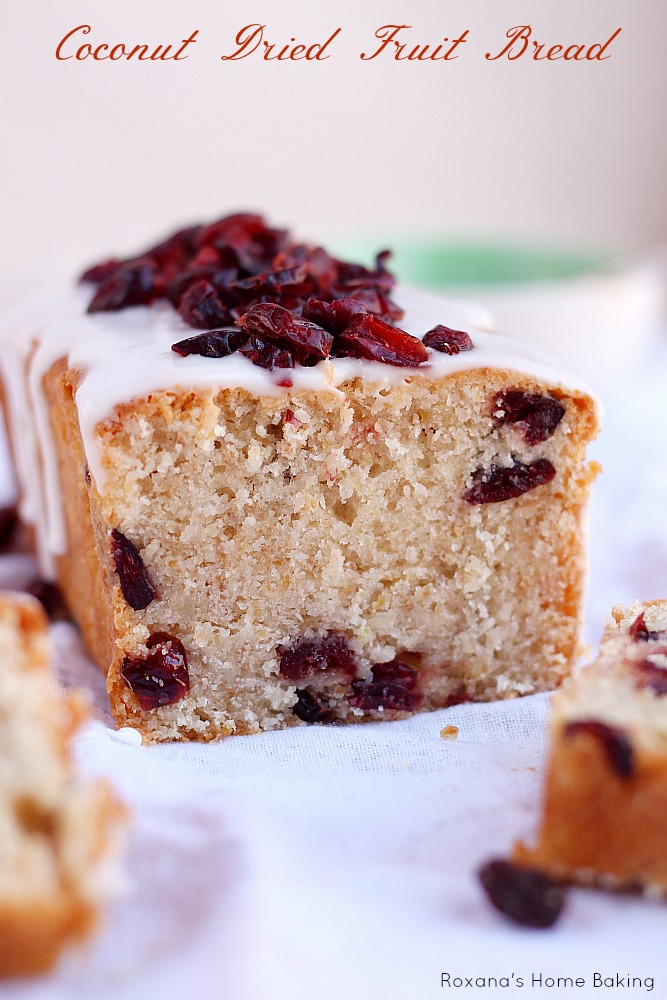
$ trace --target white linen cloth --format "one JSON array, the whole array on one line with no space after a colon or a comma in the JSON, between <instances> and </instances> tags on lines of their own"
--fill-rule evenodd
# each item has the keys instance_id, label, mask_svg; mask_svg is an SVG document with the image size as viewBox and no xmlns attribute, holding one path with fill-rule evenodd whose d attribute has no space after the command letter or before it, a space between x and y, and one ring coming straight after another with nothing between
<instances>
[{"instance_id":1,"label":"white linen cloth","mask_svg":"<svg viewBox=\"0 0 667 1000\"><path fill-rule=\"evenodd\" d=\"M548 752L546 695L487 705L464 705L394 723L335 728L309 727L200 745L137 746L113 730L101 676L86 656L72 626L62 623L52 626L60 682L89 689L99 716L76 739L76 755L83 773L108 775L132 810L128 894L110 907L100 934L83 952L72 954L49 977L0 985L0 1000L352 1000L427 1000L438 997L667 997L667 904L582 890L571 891L561 922L548 932L514 927L488 905L474 873L486 859L506 854L516 837L529 838L538 818L542 774ZM587 631L594 644L612 603L667 595L667 351L642 360L607 397L606 430L592 452L605 466L591 509L591 584ZM0 585L23 582L33 573L27 556L6 556L0 563ZM549 976L583 978L585 986L547 985ZM457 740L443 740L438 733L448 723L461 728ZM510 986L480 985L480 977L506 977ZM622 979L613 986L595 985L594 974ZM441 974L463 978L462 986L441 985ZM645 984L628 986L628 974Z\"/></svg>"}]
</instances>

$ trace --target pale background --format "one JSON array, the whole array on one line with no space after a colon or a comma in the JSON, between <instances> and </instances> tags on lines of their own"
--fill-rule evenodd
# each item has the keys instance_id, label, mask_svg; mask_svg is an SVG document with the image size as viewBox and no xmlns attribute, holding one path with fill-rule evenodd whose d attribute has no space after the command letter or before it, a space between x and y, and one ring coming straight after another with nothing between
<instances>
[{"instance_id":1,"label":"pale background","mask_svg":"<svg viewBox=\"0 0 667 1000\"><path fill-rule=\"evenodd\" d=\"M315 4L304 0L258 0L254 3L164 0L122 3L105 0L13 0L3 5L2 102L0 304L19 297L35 284L67 277L107 251L132 251L173 224L209 218L238 206L265 209L272 219L315 237L409 233L520 239L607 249L644 249L667 238L665 109L667 5L657 0L504 0L340 1ZM54 47L68 29L89 22L94 32L82 41L178 42L196 27L201 32L187 62L158 64L55 62ZM529 21L536 37L549 43L602 42L620 25L623 31L603 63L485 62L484 52L500 50L507 28ZM270 40L323 41L336 26L344 28L325 63L264 63L255 55L239 63L222 63L218 55L231 51L236 32L251 20L266 24ZM371 63L360 62L358 53L371 47L376 27L391 22L412 24L411 40L435 43L470 27L470 39L455 63L397 64L386 55Z\"/></svg>"}]
</instances>

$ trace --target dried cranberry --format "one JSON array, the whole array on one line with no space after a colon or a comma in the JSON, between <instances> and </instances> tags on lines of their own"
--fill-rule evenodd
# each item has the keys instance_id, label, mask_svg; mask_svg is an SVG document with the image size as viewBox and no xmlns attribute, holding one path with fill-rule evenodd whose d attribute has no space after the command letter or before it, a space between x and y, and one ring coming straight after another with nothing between
<instances>
[{"instance_id":1,"label":"dried cranberry","mask_svg":"<svg viewBox=\"0 0 667 1000\"><path fill-rule=\"evenodd\" d=\"M220 254L218 250L211 246L204 246L196 252L189 262L189 268L202 270L215 269L220 265Z\"/></svg>"},{"instance_id":2,"label":"dried cranberry","mask_svg":"<svg viewBox=\"0 0 667 1000\"><path fill-rule=\"evenodd\" d=\"M638 675L636 686L640 689L649 689L659 696L667 695L667 666L663 667L647 658L639 661L631 661L633 668ZM663 655L667 655L667 648L661 649L654 651Z\"/></svg>"},{"instance_id":3,"label":"dried cranberry","mask_svg":"<svg viewBox=\"0 0 667 1000\"><path fill-rule=\"evenodd\" d=\"M369 311L377 311L381 318L393 325L400 321L404 316L404 310L391 300L386 292L376 289L374 290L377 301L377 305ZM362 289L350 292L351 297L363 303L365 296L362 297Z\"/></svg>"},{"instance_id":4,"label":"dried cranberry","mask_svg":"<svg viewBox=\"0 0 667 1000\"><path fill-rule=\"evenodd\" d=\"M102 311L117 311L129 306L139 305L149 303L152 298L155 267L151 262L124 265L115 270L104 282L100 284L87 309L88 313L94 313Z\"/></svg>"},{"instance_id":5,"label":"dried cranberry","mask_svg":"<svg viewBox=\"0 0 667 1000\"><path fill-rule=\"evenodd\" d=\"M111 552L123 595L127 603L135 610L143 610L154 600L158 598L158 594L151 581L142 559L135 545L123 534L117 529L113 529L111 533Z\"/></svg>"},{"instance_id":6,"label":"dried cranberry","mask_svg":"<svg viewBox=\"0 0 667 1000\"><path fill-rule=\"evenodd\" d=\"M4 550L8 545L18 522L17 508L13 505L0 507L0 550Z\"/></svg>"},{"instance_id":7,"label":"dried cranberry","mask_svg":"<svg viewBox=\"0 0 667 1000\"><path fill-rule=\"evenodd\" d=\"M489 470L479 469L474 473L472 479L473 484L462 496L469 504L476 505L500 502L517 497L535 488L551 481L555 475L555 469L547 459L539 459L527 465L516 461L512 467L492 466Z\"/></svg>"},{"instance_id":8,"label":"dried cranberry","mask_svg":"<svg viewBox=\"0 0 667 1000\"><path fill-rule=\"evenodd\" d=\"M221 328L229 325L232 318L222 302L214 286L208 280L198 280L189 286L182 296L179 303L179 311L183 319L191 326L201 329Z\"/></svg>"},{"instance_id":9,"label":"dried cranberry","mask_svg":"<svg viewBox=\"0 0 667 1000\"><path fill-rule=\"evenodd\" d=\"M297 701L292 709L293 713L301 720L308 723L324 723L332 721L333 715L327 703L323 701L310 689L297 689Z\"/></svg>"},{"instance_id":10,"label":"dried cranberry","mask_svg":"<svg viewBox=\"0 0 667 1000\"><path fill-rule=\"evenodd\" d=\"M230 285L230 291L234 292L239 291L245 292L252 291L258 294L268 294L295 286L302 286L308 273L303 265L265 273L237 280Z\"/></svg>"},{"instance_id":11,"label":"dried cranberry","mask_svg":"<svg viewBox=\"0 0 667 1000\"><path fill-rule=\"evenodd\" d=\"M306 275L306 285L309 289L308 295L316 292L331 293L332 287L338 279L338 270L335 260L321 247L314 247L301 244L289 244L276 257L273 262L274 267L282 269L298 268Z\"/></svg>"},{"instance_id":12,"label":"dried cranberry","mask_svg":"<svg viewBox=\"0 0 667 1000\"><path fill-rule=\"evenodd\" d=\"M375 287L389 292L395 284L395 278L384 266L387 250L382 255L381 267L373 271L366 268L362 265L346 261L336 260L338 271L337 283L340 288L351 289L361 287Z\"/></svg>"},{"instance_id":13,"label":"dried cranberry","mask_svg":"<svg viewBox=\"0 0 667 1000\"><path fill-rule=\"evenodd\" d=\"M473 343L471 337L466 332L452 329L442 325L437 325L425 334L423 341L424 346L449 355L456 355L463 351L468 351L473 349Z\"/></svg>"},{"instance_id":14,"label":"dried cranberry","mask_svg":"<svg viewBox=\"0 0 667 1000\"><path fill-rule=\"evenodd\" d=\"M306 319L316 323L333 334L342 333L356 315L362 314L367 311L363 305L350 297L329 302L308 298L303 307L302 316Z\"/></svg>"},{"instance_id":15,"label":"dried cranberry","mask_svg":"<svg viewBox=\"0 0 667 1000\"><path fill-rule=\"evenodd\" d=\"M565 406L557 399L549 395L524 392L520 390L506 390L496 394L491 402L495 422L499 425L510 423L516 426L521 432L527 444L532 445L542 442L551 437L566 412Z\"/></svg>"},{"instance_id":16,"label":"dried cranberry","mask_svg":"<svg viewBox=\"0 0 667 1000\"><path fill-rule=\"evenodd\" d=\"M372 678L368 680L357 680L352 683L352 693L349 699L351 707L367 711L383 709L387 711L415 711L423 702L423 695L415 689L418 677L417 672L402 661L397 658L389 662L372 666Z\"/></svg>"},{"instance_id":17,"label":"dried cranberry","mask_svg":"<svg viewBox=\"0 0 667 1000\"><path fill-rule=\"evenodd\" d=\"M660 631L650 631L645 623L643 612L638 615L629 628L628 633L631 638L637 642L649 641L665 637L667 634L664 630Z\"/></svg>"},{"instance_id":18,"label":"dried cranberry","mask_svg":"<svg viewBox=\"0 0 667 1000\"><path fill-rule=\"evenodd\" d=\"M246 249L258 234L261 234L266 227L261 215L250 213L236 213L219 220L200 229L197 240L197 246L212 246L233 247L239 249Z\"/></svg>"},{"instance_id":19,"label":"dried cranberry","mask_svg":"<svg viewBox=\"0 0 667 1000\"><path fill-rule=\"evenodd\" d=\"M208 282L219 296L223 306L227 307L227 303L233 307L233 298L229 293L229 285L238 275L237 269L209 265L205 266L189 267L183 271L178 271L175 275L170 273L164 285L164 294L178 310L185 294L194 285L201 281ZM225 322L229 322L233 312L233 308L229 308L230 317Z\"/></svg>"},{"instance_id":20,"label":"dried cranberry","mask_svg":"<svg viewBox=\"0 0 667 1000\"><path fill-rule=\"evenodd\" d=\"M571 722L566 725L564 732L565 737L569 738L582 734L589 735L600 742L611 768L620 778L625 779L632 777L634 770L634 754L632 746L626 734L620 729L594 719L585 719Z\"/></svg>"},{"instance_id":21,"label":"dried cranberry","mask_svg":"<svg viewBox=\"0 0 667 1000\"><path fill-rule=\"evenodd\" d=\"M192 255L196 254L197 240L201 227L197 226L191 226L178 231L164 240L148 249L144 254L153 258L162 266L170 264L180 264L190 259Z\"/></svg>"},{"instance_id":22,"label":"dried cranberry","mask_svg":"<svg viewBox=\"0 0 667 1000\"><path fill-rule=\"evenodd\" d=\"M81 275L80 282L88 282L97 285L104 283L118 270L122 262L114 258L100 263L91 267Z\"/></svg>"},{"instance_id":23,"label":"dried cranberry","mask_svg":"<svg viewBox=\"0 0 667 1000\"><path fill-rule=\"evenodd\" d=\"M390 249L385 249L385 250L378 252L375 259L376 263L376 271L379 273L389 273L386 264L393 254Z\"/></svg>"},{"instance_id":24,"label":"dried cranberry","mask_svg":"<svg viewBox=\"0 0 667 1000\"><path fill-rule=\"evenodd\" d=\"M361 310L375 315L379 318L393 325L395 320L402 318L402 311L396 314L387 305L387 299L379 289L370 287L359 287L346 292L345 297L334 301L356 302Z\"/></svg>"},{"instance_id":25,"label":"dried cranberry","mask_svg":"<svg viewBox=\"0 0 667 1000\"><path fill-rule=\"evenodd\" d=\"M171 349L182 356L197 355L210 358L219 358L227 356L233 353L248 340L247 334L237 327L227 327L222 329L199 334L173 344Z\"/></svg>"},{"instance_id":26,"label":"dried cranberry","mask_svg":"<svg viewBox=\"0 0 667 1000\"><path fill-rule=\"evenodd\" d=\"M174 703L189 694L190 685L186 654L183 645L179 639L165 632L154 633L147 641L146 645L149 651L145 657L125 657L122 662L120 673L128 687L136 696L142 709L148 710Z\"/></svg>"},{"instance_id":27,"label":"dried cranberry","mask_svg":"<svg viewBox=\"0 0 667 1000\"><path fill-rule=\"evenodd\" d=\"M445 708L457 706L457 705L471 702L473 700L471 695L467 692L465 688L461 687L449 695L443 707Z\"/></svg>"},{"instance_id":28,"label":"dried cranberry","mask_svg":"<svg viewBox=\"0 0 667 1000\"><path fill-rule=\"evenodd\" d=\"M250 308L238 321L238 325L258 336L295 352L300 357L326 358L330 353L333 337L321 327L316 324L298 317L282 306L272 303L258 303Z\"/></svg>"},{"instance_id":29,"label":"dried cranberry","mask_svg":"<svg viewBox=\"0 0 667 1000\"><path fill-rule=\"evenodd\" d=\"M248 337L245 333L246 341L238 350L255 365L268 370L293 368L295 363L292 354L287 350L256 336Z\"/></svg>"},{"instance_id":30,"label":"dried cranberry","mask_svg":"<svg viewBox=\"0 0 667 1000\"><path fill-rule=\"evenodd\" d=\"M397 366L412 367L417 366L428 360L428 352L420 340L369 313L365 313L353 317L343 334L336 338L333 353L337 356L349 356L370 359Z\"/></svg>"},{"instance_id":31,"label":"dried cranberry","mask_svg":"<svg viewBox=\"0 0 667 1000\"><path fill-rule=\"evenodd\" d=\"M556 882L539 870L521 867L505 860L495 860L487 863L479 870L479 879L492 905L512 920L522 925L537 928L548 928L554 924L562 911L565 900L565 891Z\"/></svg>"},{"instance_id":32,"label":"dried cranberry","mask_svg":"<svg viewBox=\"0 0 667 1000\"><path fill-rule=\"evenodd\" d=\"M290 647L280 646L278 650L280 661L279 669L281 676L290 681L296 681L325 672L354 676L357 668L355 656L345 635L334 632L330 632L322 637L304 640Z\"/></svg>"},{"instance_id":33,"label":"dried cranberry","mask_svg":"<svg viewBox=\"0 0 667 1000\"><path fill-rule=\"evenodd\" d=\"M163 242L152 247L146 252L146 256L155 263L157 269L154 278L154 298L162 298L168 296L171 284L177 276L195 268L193 267L194 239L193 234L197 232L195 227L191 230L183 230Z\"/></svg>"},{"instance_id":34,"label":"dried cranberry","mask_svg":"<svg viewBox=\"0 0 667 1000\"><path fill-rule=\"evenodd\" d=\"M36 578L27 585L26 591L41 603L50 621L56 621L69 620L69 614L61 590L55 582L40 578Z\"/></svg>"},{"instance_id":35,"label":"dried cranberry","mask_svg":"<svg viewBox=\"0 0 667 1000\"><path fill-rule=\"evenodd\" d=\"M356 302L361 308L362 312L372 313L389 324L394 325L404 317L404 311L397 306L388 296L385 292L378 288L361 286L349 289L334 287L331 291L334 296L334 301Z\"/></svg>"},{"instance_id":36,"label":"dried cranberry","mask_svg":"<svg viewBox=\"0 0 667 1000\"><path fill-rule=\"evenodd\" d=\"M264 262L271 262L278 268L276 261L282 250L288 245L289 237L288 230L268 228L262 219L262 227L254 235L252 249L259 263L259 270ZM311 255L317 251L311 246L310 251Z\"/></svg>"}]
</instances>

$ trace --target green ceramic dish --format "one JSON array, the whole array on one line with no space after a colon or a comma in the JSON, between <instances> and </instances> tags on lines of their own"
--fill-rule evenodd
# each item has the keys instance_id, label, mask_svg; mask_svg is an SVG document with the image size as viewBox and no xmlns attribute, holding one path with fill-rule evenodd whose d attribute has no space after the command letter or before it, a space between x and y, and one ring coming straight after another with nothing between
<instances>
[{"instance_id":1,"label":"green ceramic dish","mask_svg":"<svg viewBox=\"0 0 667 1000\"><path fill-rule=\"evenodd\" d=\"M398 238L385 243L395 251L390 266L402 282L432 288L535 283L567 280L607 270L611 261L607 255L523 246L461 243L441 243L436 241ZM377 242L373 245L354 241L335 247L338 251L352 259L368 261L380 246Z\"/></svg>"}]
</instances>

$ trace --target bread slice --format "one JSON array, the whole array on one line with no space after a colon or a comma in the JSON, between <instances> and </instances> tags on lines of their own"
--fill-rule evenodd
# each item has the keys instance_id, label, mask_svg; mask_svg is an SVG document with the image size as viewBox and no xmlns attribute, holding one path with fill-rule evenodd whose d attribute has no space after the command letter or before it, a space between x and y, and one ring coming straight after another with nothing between
<instances>
[{"instance_id":1,"label":"bread slice","mask_svg":"<svg viewBox=\"0 0 667 1000\"><path fill-rule=\"evenodd\" d=\"M515 860L537 867L556 877L581 884L664 894L667 890L667 601L650 601L612 609L613 618L604 633L598 658L574 677L553 699L551 760L547 776L543 817L535 847L516 846Z\"/></svg>"},{"instance_id":2,"label":"bread slice","mask_svg":"<svg viewBox=\"0 0 667 1000\"><path fill-rule=\"evenodd\" d=\"M75 696L57 696L47 669L49 654L46 618L37 602L25 596L3 593L0 597L0 976L13 976L49 970L67 944L87 936L96 924L101 904L119 882L116 859L119 834L124 825L124 810L104 782L78 782L69 754L69 740L85 716L84 704Z\"/></svg>"},{"instance_id":3,"label":"bread slice","mask_svg":"<svg viewBox=\"0 0 667 1000\"><path fill-rule=\"evenodd\" d=\"M24 492L23 512L36 526L42 555L57 576L91 653L107 674L112 709L119 724L137 727L146 740L201 739L303 724L388 719L465 700L511 697L558 686L578 656L586 562L586 503L596 467L585 460L585 447L598 429L597 407L585 388L539 355L485 329L483 312L399 288L392 303L385 296L390 276L382 264L373 272L332 259L321 249L294 245L260 267L281 269L229 282L230 260L250 269L248 245L259 255L285 236L262 228L261 220L233 217L208 228L182 232L129 265L109 262L87 273L99 290L84 286L16 321L4 339L2 362L12 439ZM194 336L185 323L211 325L204 308L236 318L236 326ZM265 299L249 306L247 296L287 279L290 291L274 293L293 310ZM212 274L220 294L199 276L224 254L226 265ZM391 318L390 325L343 293L358 296ZM295 289L315 285L321 300L298 298ZM118 291L131 299L129 308L118 309ZM155 299L133 305L148 287ZM261 344L253 325L275 340ZM303 356L311 337L318 355ZM305 309L325 326L303 321Z\"/></svg>"}]
</instances>

